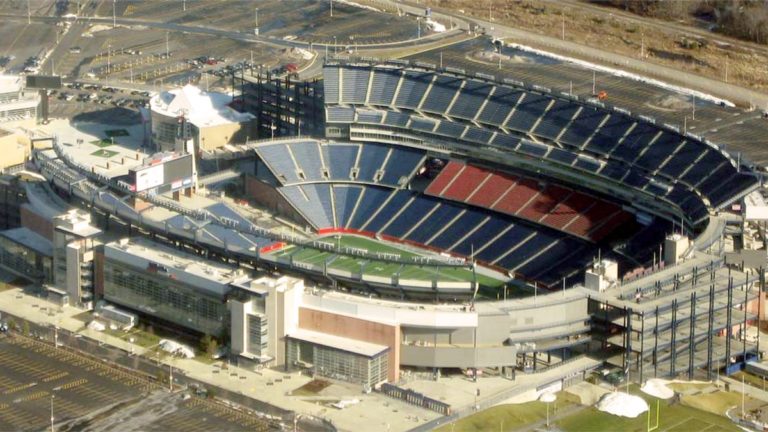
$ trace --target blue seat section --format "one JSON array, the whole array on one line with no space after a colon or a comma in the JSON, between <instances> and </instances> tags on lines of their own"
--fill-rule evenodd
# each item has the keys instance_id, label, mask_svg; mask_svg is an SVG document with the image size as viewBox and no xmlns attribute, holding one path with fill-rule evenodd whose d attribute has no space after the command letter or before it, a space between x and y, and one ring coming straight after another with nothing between
<instances>
[{"instance_id":1,"label":"blue seat section","mask_svg":"<svg viewBox=\"0 0 768 432\"><path fill-rule=\"evenodd\" d=\"M735 175L735 168L729 163L724 163L719 168L712 172L708 173L707 177L697 186L700 192L706 196L709 196L713 190L726 183L730 180L731 176Z\"/></svg>"},{"instance_id":2,"label":"blue seat section","mask_svg":"<svg viewBox=\"0 0 768 432\"><path fill-rule=\"evenodd\" d=\"M477 250L495 238L495 237L509 226L512 222L494 214L489 214L491 217L481 228L471 234L453 249L456 252L469 256L473 250Z\"/></svg>"},{"instance_id":3,"label":"blue seat section","mask_svg":"<svg viewBox=\"0 0 768 432\"><path fill-rule=\"evenodd\" d=\"M627 167L617 163L613 163L609 161L603 167L599 172L600 175L619 181L625 176L627 171Z\"/></svg>"},{"instance_id":4,"label":"blue seat section","mask_svg":"<svg viewBox=\"0 0 768 432\"><path fill-rule=\"evenodd\" d=\"M554 140L569 123L577 111L579 106L569 101L556 100L555 104L547 111L533 132L533 135L540 136Z\"/></svg>"},{"instance_id":5,"label":"blue seat section","mask_svg":"<svg viewBox=\"0 0 768 432\"><path fill-rule=\"evenodd\" d=\"M635 163L640 166L652 171L658 168L677 148L680 144L682 140L678 135L667 132L663 132L645 151L638 159Z\"/></svg>"},{"instance_id":6,"label":"blue seat section","mask_svg":"<svg viewBox=\"0 0 768 432\"><path fill-rule=\"evenodd\" d=\"M508 255L500 260L497 264L505 268L512 269L518 266L535 255L555 241L555 237L538 231L534 236L529 239L524 243L513 253ZM498 255L503 256L504 251Z\"/></svg>"},{"instance_id":7,"label":"blue seat section","mask_svg":"<svg viewBox=\"0 0 768 432\"><path fill-rule=\"evenodd\" d=\"M436 200L417 195L412 202L408 206L390 225L385 228L384 232L385 234L401 238L410 230L435 207L439 204Z\"/></svg>"},{"instance_id":8,"label":"blue seat section","mask_svg":"<svg viewBox=\"0 0 768 432\"><path fill-rule=\"evenodd\" d=\"M429 245L443 249L447 249L460 240L469 232L476 228L483 220L485 216L481 211L469 209L461 217L456 220L437 236ZM439 232L443 227L436 227L435 232Z\"/></svg>"},{"instance_id":9,"label":"blue seat section","mask_svg":"<svg viewBox=\"0 0 768 432\"><path fill-rule=\"evenodd\" d=\"M601 164L596 161L584 158L578 158L578 156L573 166L595 173L601 168Z\"/></svg>"},{"instance_id":10,"label":"blue seat section","mask_svg":"<svg viewBox=\"0 0 768 432\"><path fill-rule=\"evenodd\" d=\"M467 80L454 104L449 111L447 115L451 116L471 120L475 117L490 93L493 86L490 84L473 80Z\"/></svg>"},{"instance_id":11,"label":"blue seat section","mask_svg":"<svg viewBox=\"0 0 768 432\"><path fill-rule=\"evenodd\" d=\"M359 186L345 185L335 185L332 189L334 196L334 204L338 227L349 227L350 219L359 198L363 191L363 187Z\"/></svg>"},{"instance_id":12,"label":"blue seat section","mask_svg":"<svg viewBox=\"0 0 768 432\"><path fill-rule=\"evenodd\" d=\"M602 125L586 143L584 149L599 154L609 154L612 150L632 126L635 123L623 115L614 113L609 116Z\"/></svg>"},{"instance_id":13,"label":"blue seat section","mask_svg":"<svg viewBox=\"0 0 768 432\"><path fill-rule=\"evenodd\" d=\"M395 106L404 107L412 109L416 109L425 93L434 75L429 72L421 72L407 71L396 99Z\"/></svg>"},{"instance_id":14,"label":"blue seat section","mask_svg":"<svg viewBox=\"0 0 768 432\"><path fill-rule=\"evenodd\" d=\"M708 210L700 198L691 192L688 192L685 199L677 203L681 205L681 207L693 220L697 220L704 217L708 214Z\"/></svg>"},{"instance_id":15,"label":"blue seat section","mask_svg":"<svg viewBox=\"0 0 768 432\"><path fill-rule=\"evenodd\" d=\"M493 133L486 129L482 129L470 126L462 139L485 145L489 144L493 136Z\"/></svg>"},{"instance_id":16,"label":"blue seat section","mask_svg":"<svg viewBox=\"0 0 768 432\"><path fill-rule=\"evenodd\" d=\"M353 68L347 67L343 70L342 77L342 83L343 81L341 103L356 103L360 104L365 103L370 74L370 69L366 68Z\"/></svg>"},{"instance_id":17,"label":"blue seat section","mask_svg":"<svg viewBox=\"0 0 768 432\"><path fill-rule=\"evenodd\" d=\"M447 112L449 106L462 84L463 80L459 78L445 75L437 75L429 93L421 107L422 111L438 114L443 114Z\"/></svg>"},{"instance_id":18,"label":"blue seat section","mask_svg":"<svg viewBox=\"0 0 768 432\"><path fill-rule=\"evenodd\" d=\"M497 126L502 126L510 112L520 98L523 91L505 87L496 87L494 94L489 97L488 101L478 117L478 122Z\"/></svg>"},{"instance_id":19,"label":"blue seat section","mask_svg":"<svg viewBox=\"0 0 768 432\"><path fill-rule=\"evenodd\" d=\"M237 221L242 229L246 229L251 225L251 222L224 203L217 203L204 208L215 216L224 217L228 219Z\"/></svg>"},{"instance_id":20,"label":"blue seat section","mask_svg":"<svg viewBox=\"0 0 768 432\"><path fill-rule=\"evenodd\" d=\"M453 138L459 138L463 133L466 126L450 121L445 120L441 121L436 130L435 133Z\"/></svg>"},{"instance_id":21,"label":"blue seat section","mask_svg":"<svg viewBox=\"0 0 768 432\"><path fill-rule=\"evenodd\" d=\"M542 157L548 152L549 148L548 146L535 144L529 141L521 141L518 151L520 151L536 157Z\"/></svg>"},{"instance_id":22,"label":"blue seat section","mask_svg":"<svg viewBox=\"0 0 768 432\"><path fill-rule=\"evenodd\" d=\"M362 227L363 230L373 232L379 232L383 227L386 224L406 205L411 196L410 191L401 190L397 190L392 198L367 224Z\"/></svg>"},{"instance_id":23,"label":"blue seat section","mask_svg":"<svg viewBox=\"0 0 768 432\"><path fill-rule=\"evenodd\" d=\"M447 224L460 213L462 209L456 205L443 201L438 209L431 215L429 219L423 222L418 229L414 230L407 238L409 240L424 244L441 228ZM432 199L430 198L421 198L424 199Z\"/></svg>"},{"instance_id":24,"label":"blue seat section","mask_svg":"<svg viewBox=\"0 0 768 432\"><path fill-rule=\"evenodd\" d=\"M560 141L575 146L582 146L597 129L606 117L606 113L598 110L594 108L585 106L579 114L561 136ZM617 138L615 137L610 137L614 139L614 144Z\"/></svg>"},{"instance_id":25,"label":"blue seat section","mask_svg":"<svg viewBox=\"0 0 768 432\"><path fill-rule=\"evenodd\" d=\"M708 149L702 157L683 175L682 180L694 186L703 180L707 176L717 169L719 165L723 163L722 156L718 154L713 150Z\"/></svg>"},{"instance_id":26,"label":"blue seat section","mask_svg":"<svg viewBox=\"0 0 768 432\"><path fill-rule=\"evenodd\" d=\"M383 121L385 113L384 111L379 111L363 109L357 109L357 122L360 123L379 124Z\"/></svg>"},{"instance_id":27,"label":"blue seat section","mask_svg":"<svg viewBox=\"0 0 768 432\"><path fill-rule=\"evenodd\" d=\"M390 106L399 82L401 74L399 70L384 71L379 69L374 72L373 80L371 86L369 98L369 104L385 106Z\"/></svg>"},{"instance_id":28,"label":"blue seat section","mask_svg":"<svg viewBox=\"0 0 768 432\"><path fill-rule=\"evenodd\" d=\"M674 157L671 158L661 167L660 171L665 174L678 179L694 162L701 154L702 150L700 146L693 143L687 142L675 153Z\"/></svg>"},{"instance_id":29,"label":"blue seat section","mask_svg":"<svg viewBox=\"0 0 768 432\"><path fill-rule=\"evenodd\" d=\"M650 182L648 182L643 189L648 192L654 195L659 196L664 196L668 193L668 189L654 183Z\"/></svg>"},{"instance_id":30,"label":"blue seat section","mask_svg":"<svg viewBox=\"0 0 768 432\"><path fill-rule=\"evenodd\" d=\"M476 254L477 258L490 263L507 253L510 249L524 241L529 236L534 232L534 230L524 225L519 224L514 226L502 236L498 238L492 243Z\"/></svg>"},{"instance_id":31,"label":"blue seat section","mask_svg":"<svg viewBox=\"0 0 768 432\"><path fill-rule=\"evenodd\" d=\"M654 138L660 130L652 125L644 123L638 123L636 127L627 135L622 143L613 150L611 156L625 161L628 163L632 163Z\"/></svg>"},{"instance_id":32,"label":"blue seat section","mask_svg":"<svg viewBox=\"0 0 768 432\"><path fill-rule=\"evenodd\" d=\"M303 214L307 218L309 223L318 229L323 228L333 227L333 215L331 206L330 187L328 184L306 184L304 185L298 185L282 187L281 191L291 204Z\"/></svg>"},{"instance_id":33,"label":"blue seat section","mask_svg":"<svg viewBox=\"0 0 768 432\"><path fill-rule=\"evenodd\" d=\"M358 166L359 169L357 179L358 181L369 182L374 182L374 176L377 170L381 170L385 161L387 155L389 151L389 147L378 144L364 144L361 149L361 154Z\"/></svg>"},{"instance_id":34,"label":"blue seat section","mask_svg":"<svg viewBox=\"0 0 768 432\"><path fill-rule=\"evenodd\" d=\"M349 123L354 121L354 116L355 112L353 108L349 107L334 106L330 106L326 108L326 122L338 122Z\"/></svg>"},{"instance_id":35,"label":"blue seat section","mask_svg":"<svg viewBox=\"0 0 768 432\"><path fill-rule=\"evenodd\" d=\"M384 169L384 174L381 180L381 183L392 185L398 185L399 181L401 177L410 177L420 165L424 156L424 152L419 150L402 147L392 147L392 152L388 161Z\"/></svg>"},{"instance_id":36,"label":"blue seat section","mask_svg":"<svg viewBox=\"0 0 768 432\"><path fill-rule=\"evenodd\" d=\"M292 160L285 144L272 144L264 146L260 146L255 149L261 158L270 168L274 175L280 179L284 179L283 183L293 183L299 181L296 171L296 166Z\"/></svg>"},{"instance_id":37,"label":"blue seat section","mask_svg":"<svg viewBox=\"0 0 768 432\"><path fill-rule=\"evenodd\" d=\"M322 169L323 168L320 150L316 141L309 141L307 142L291 143L290 149L298 166L303 171L306 180L312 181L323 180Z\"/></svg>"},{"instance_id":38,"label":"blue seat section","mask_svg":"<svg viewBox=\"0 0 768 432\"><path fill-rule=\"evenodd\" d=\"M355 165L360 148L358 144L330 144L321 146L324 153L324 158L329 170L331 179L346 181L350 180L350 171Z\"/></svg>"},{"instance_id":39,"label":"blue seat section","mask_svg":"<svg viewBox=\"0 0 768 432\"><path fill-rule=\"evenodd\" d=\"M709 196L711 203L715 206L719 206L739 192L743 191L759 182L754 176L742 173L736 173L727 183L722 185L711 192Z\"/></svg>"},{"instance_id":40,"label":"blue seat section","mask_svg":"<svg viewBox=\"0 0 768 432\"><path fill-rule=\"evenodd\" d=\"M339 103L339 67L324 67L323 75L324 99L326 103Z\"/></svg>"},{"instance_id":41,"label":"blue seat section","mask_svg":"<svg viewBox=\"0 0 768 432\"><path fill-rule=\"evenodd\" d=\"M348 224L347 228L360 229L383 203L392 192L390 189L369 186L364 188L361 198Z\"/></svg>"},{"instance_id":42,"label":"blue seat section","mask_svg":"<svg viewBox=\"0 0 768 432\"><path fill-rule=\"evenodd\" d=\"M422 131L431 133L436 126L437 120L421 117L412 114L410 128L414 130Z\"/></svg>"},{"instance_id":43,"label":"blue seat section","mask_svg":"<svg viewBox=\"0 0 768 432\"><path fill-rule=\"evenodd\" d=\"M583 247L578 243L565 238L559 238L555 244L544 253L531 260L521 267L517 268L517 271L528 276L539 275L542 271L551 270L551 266L558 263Z\"/></svg>"},{"instance_id":44,"label":"blue seat section","mask_svg":"<svg viewBox=\"0 0 768 432\"><path fill-rule=\"evenodd\" d=\"M571 152L557 148L552 148L547 155L547 159L555 161L562 164L569 165L573 163L577 158L575 154Z\"/></svg>"},{"instance_id":45,"label":"blue seat section","mask_svg":"<svg viewBox=\"0 0 768 432\"><path fill-rule=\"evenodd\" d=\"M243 234L235 230L222 226L214 224L210 224L205 226L204 230L210 235L222 242L226 243L227 247L237 249L246 250L252 247L259 247L264 246L270 243L270 241L247 234Z\"/></svg>"},{"instance_id":46,"label":"blue seat section","mask_svg":"<svg viewBox=\"0 0 768 432\"><path fill-rule=\"evenodd\" d=\"M501 147L508 149L516 149L520 142L520 138L512 135L508 135L499 133L497 133L493 139L491 143L496 146Z\"/></svg>"},{"instance_id":47,"label":"blue seat section","mask_svg":"<svg viewBox=\"0 0 768 432\"><path fill-rule=\"evenodd\" d=\"M629 171L625 178L623 180L624 183L632 187L640 189L644 188L649 182L649 179L640 174L636 171Z\"/></svg>"},{"instance_id":48,"label":"blue seat section","mask_svg":"<svg viewBox=\"0 0 768 432\"><path fill-rule=\"evenodd\" d=\"M398 112L392 111L388 111L385 116L384 120L384 124L391 126L398 127L402 127L402 128L406 127L410 118L409 114Z\"/></svg>"},{"instance_id":49,"label":"blue seat section","mask_svg":"<svg viewBox=\"0 0 768 432\"><path fill-rule=\"evenodd\" d=\"M506 127L517 131L526 132L530 131L536 122L543 114L545 110L552 100L550 96L533 93L527 93L524 99L516 106L515 111L506 124Z\"/></svg>"}]
</instances>

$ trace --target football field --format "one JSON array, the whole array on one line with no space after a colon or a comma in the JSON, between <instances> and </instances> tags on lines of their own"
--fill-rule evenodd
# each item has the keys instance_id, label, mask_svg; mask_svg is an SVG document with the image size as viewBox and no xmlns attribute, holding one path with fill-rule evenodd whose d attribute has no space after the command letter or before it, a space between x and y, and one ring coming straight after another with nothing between
<instances>
[{"instance_id":1,"label":"football field","mask_svg":"<svg viewBox=\"0 0 768 432\"><path fill-rule=\"evenodd\" d=\"M484 287L495 288L501 287L505 282L501 277L497 279L484 275L474 273L469 267L448 267L411 264L407 264L338 253L305 246L291 245L269 254L275 258L292 256L293 261L314 266L323 266L326 262L329 268L354 273L361 273L374 276L389 277L399 273L400 279L423 280L435 280L439 282L453 282L474 281L476 276L478 284ZM399 255L400 258L406 259L421 256L436 256L428 252L418 253L395 244L368 238L351 235L328 236L320 240L342 250L346 248L364 251L371 254Z\"/></svg>"}]
</instances>

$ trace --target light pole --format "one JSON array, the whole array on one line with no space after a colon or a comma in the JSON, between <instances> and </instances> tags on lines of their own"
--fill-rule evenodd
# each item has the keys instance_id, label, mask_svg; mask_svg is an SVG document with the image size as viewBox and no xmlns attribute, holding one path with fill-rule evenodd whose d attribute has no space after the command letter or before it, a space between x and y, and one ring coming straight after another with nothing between
<instances>
[{"instance_id":1,"label":"light pole","mask_svg":"<svg viewBox=\"0 0 768 432\"><path fill-rule=\"evenodd\" d=\"M52 394L50 400L50 428L51 432L54 432L54 413L53 402L55 397L56 396Z\"/></svg>"},{"instance_id":2,"label":"light pole","mask_svg":"<svg viewBox=\"0 0 768 432\"><path fill-rule=\"evenodd\" d=\"M116 26L116 0L113 0L113 30Z\"/></svg>"},{"instance_id":3,"label":"light pole","mask_svg":"<svg viewBox=\"0 0 768 432\"><path fill-rule=\"evenodd\" d=\"M550 426L549 407L551 403L556 401L556 394L551 392L547 392L547 393L542 394L539 399L541 401L545 403L547 408L546 426L549 430Z\"/></svg>"},{"instance_id":4,"label":"light pole","mask_svg":"<svg viewBox=\"0 0 768 432\"><path fill-rule=\"evenodd\" d=\"M330 17L333 17L333 0L329 0L330 6Z\"/></svg>"}]
</instances>

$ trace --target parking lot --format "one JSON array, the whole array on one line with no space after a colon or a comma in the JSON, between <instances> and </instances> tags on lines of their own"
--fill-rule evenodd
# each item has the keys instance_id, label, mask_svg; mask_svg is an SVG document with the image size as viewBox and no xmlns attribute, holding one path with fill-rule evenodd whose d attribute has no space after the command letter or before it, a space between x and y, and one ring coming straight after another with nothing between
<instances>
[{"instance_id":1,"label":"parking lot","mask_svg":"<svg viewBox=\"0 0 768 432\"><path fill-rule=\"evenodd\" d=\"M0 368L3 372L0 378L0 430L40 430L50 424L50 405L53 400L55 422L59 423L79 417L109 405L130 401L151 389L153 385L148 381L107 366L97 361L73 354L36 341L17 337L4 337L0 342Z\"/></svg>"},{"instance_id":2,"label":"parking lot","mask_svg":"<svg viewBox=\"0 0 768 432\"><path fill-rule=\"evenodd\" d=\"M258 417L182 392L170 393L149 377L114 367L103 361L96 360L63 348L55 348L49 343L18 336L0 336L0 368L3 372L0 376L0 430L42 430L50 426L51 405L53 409L54 422L59 428L68 429L113 430L117 427L125 431L125 420L131 419L130 430L175 430L194 431L217 430L237 431L244 430L254 431L267 430L267 423Z\"/></svg>"}]
</instances>

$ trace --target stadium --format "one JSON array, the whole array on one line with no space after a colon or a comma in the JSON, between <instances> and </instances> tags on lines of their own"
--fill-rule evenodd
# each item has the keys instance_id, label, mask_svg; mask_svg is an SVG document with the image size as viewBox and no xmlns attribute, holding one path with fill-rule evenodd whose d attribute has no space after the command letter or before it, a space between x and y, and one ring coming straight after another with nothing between
<instances>
[{"instance_id":1,"label":"stadium","mask_svg":"<svg viewBox=\"0 0 768 432\"><path fill-rule=\"evenodd\" d=\"M313 369L315 373L374 387L385 381L397 382L404 369L437 371L486 370L514 379L516 373L559 370L557 384L563 386L606 361L653 376L712 374L717 365L747 361L760 347L736 335L754 322L762 296L757 292L760 281L741 260L726 261L720 242L728 224L741 223L729 210L761 185L760 176L747 161L731 156L716 143L628 110L531 84L417 62L335 58L324 65L322 82L305 94L322 100L323 117L306 111L300 100L272 95L259 79L254 93L242 88L240 106L254 115L257 130L275 130L275 122L258 109L269 96L284 101L292 117L278 116L282 136L149 161L123 156L118 170L103 164L85 162L65 138L55 137L52 149L35 151L34 163L59 193L90 212L96 225L122 229L197 257L258 274L303 279L305 286L259 288L237 281L225 282L233 339L249 340L233 352L250 361ZM154 309L137 307L107 288L119 282L109 266L130 248L108 244L102 257L95 258L96 292L108 301L151 317ZM196 187L233 177L242 178L248 205L196 195ZM249 299L279 298L273 312L249 313ZM252 207L271 216L269 227L252 216ZM138 172L160 176L137 188ZM324 136L301 136L302 120L305 130L324 130ZM172 168L159 166L185 158L193 161ZM264 335L275 330L277 336L264 343ZM345 360L357 366L338 369ZM432 409L451 412L438 403ZM156 318L174 322L172 315Z\"/></svg>"}]
</instances>

